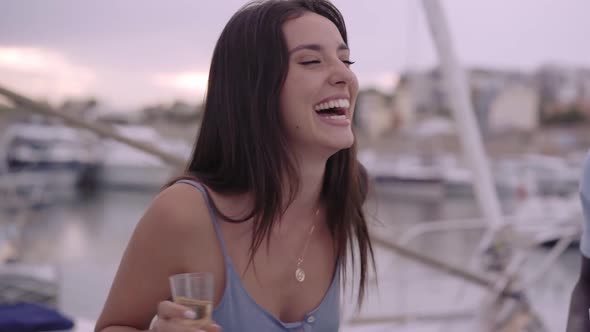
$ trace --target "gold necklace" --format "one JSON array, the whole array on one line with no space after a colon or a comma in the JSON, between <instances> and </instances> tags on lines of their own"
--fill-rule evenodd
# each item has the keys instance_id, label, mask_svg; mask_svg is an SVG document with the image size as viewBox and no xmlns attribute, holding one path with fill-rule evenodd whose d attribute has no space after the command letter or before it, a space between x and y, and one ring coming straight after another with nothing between
<instances>
[{"instance_id":1,"label":"gold necklace","mask_svg":"<svg viewBox=\"0 0 590 332\"><path fill-rule=\"evenodd\" d=\"M305 281L306 275L304 270L301 266L302 262L303 264L305 254L307 250L312 235L315 229L315 225L319 211L319 208L315 211L314 220L308 234L308 237L304 247L302 253L297 260L297 264L295 272L295 277L297 281L301 283Z\"/></svg>"}]
</instances>

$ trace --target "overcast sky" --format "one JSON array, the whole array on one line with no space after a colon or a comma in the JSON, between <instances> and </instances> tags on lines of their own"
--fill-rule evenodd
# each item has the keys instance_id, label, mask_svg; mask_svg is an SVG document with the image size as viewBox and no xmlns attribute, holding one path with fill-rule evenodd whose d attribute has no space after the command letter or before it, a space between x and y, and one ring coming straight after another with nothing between
<instances>
[{"instance_id":1,"label":"overcast sky","mask_svg":"<svg viewBox=\"0 0 590 332\"><path fill-rule=\"evenodd\" d=\"M31 95L58 100L66 95L94 95L115 108L126 109L150 103L181 98L191 101L201 101L211 55L215 42L227 20L246 1L240 0L103 0L99 1L65 0L40 1L36 0L0 0L0 83ZM457 52L464 63L469 66L517 69L530 71L545 63L590 67L590 0L442 0L449 22ZM347 21L354 68L363 86L390 87L398 74L410 68L435 65L437 61L419 0L334 0Z\"/></svg>"}]
</instances>

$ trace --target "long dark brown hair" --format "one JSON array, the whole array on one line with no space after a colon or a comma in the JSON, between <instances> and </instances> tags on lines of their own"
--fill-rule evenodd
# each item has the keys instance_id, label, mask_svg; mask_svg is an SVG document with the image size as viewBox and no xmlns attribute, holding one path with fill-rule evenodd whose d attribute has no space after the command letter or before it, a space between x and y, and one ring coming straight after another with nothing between
<instances>
[{"instance_id":1,"label":"long dark brown hair","mask_svg":"<svg viewBox=\"0 0 590 332\"><path fill-rule=\"evenodd\" d=\"M214 207L222 217L231 222L253 221L253 234L250 250L250 262L273 226L293 199L298 190L299 178L295 161L289 150L284 133L279 108L280 93L288 72L289 56L282 28L287 20L299 17L306 12L312 12L327 18L336 25L344 41L348 44L347 33L343 17L336 7L326 0L267 0L249 3L234 14L222 32L213 54L202 122L193 153L186 168L184 178L194 178L213 190L222 194L239 193L251 193L253 198L252 210L244 218L234 219L224 215ZM333 238L338 260L346 271L347 253L351 254L353 269L357 260L360 264L358 304L362 303L366 288L369 258L374 265L373 252L366 221L362 208L367 194L367 174L356 158L356 143L350 148L341 150L330 157L327 162L320 198L326 209L327 224Z\"/></svg>"}]
</instances>

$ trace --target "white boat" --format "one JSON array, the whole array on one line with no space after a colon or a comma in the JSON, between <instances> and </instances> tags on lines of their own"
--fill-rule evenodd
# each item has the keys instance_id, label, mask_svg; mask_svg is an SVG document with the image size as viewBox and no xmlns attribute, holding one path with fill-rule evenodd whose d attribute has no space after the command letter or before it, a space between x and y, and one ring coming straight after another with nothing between
<instances>
[{"instance_id":1,"label":"white boat","mask_svg":"<svg viewBox=\"0 0 590 332\"><path fill-rule=\"evenodd\" d=\"M0 137L0 191L4 192L17 191L22 193L43 190L48 193L47 197L56 198L70 196L75 192L79 183L97 163L96 147L97 137L89 132L68 127L60 124L19 123L9 126Z\"/></svg>"},{"instance_id":2,"label":"white boat","mask_svg":"<svg viewBox=\"0 0 590 332\"><path fill-rule=\"evenodd\" d=\"M158 190L179 171L161 161L158 157L133 148L121 143L108 139L103 146L103 159L97 171L97 181L100 186L110 188L144 190ZM116 131L120 134L142 142L148 143L162 150L186 159L190 156L191 149L190 145L184 141L167 139L161 136L155 129L144 126L133 126L128 125L115 127Z\"/></svg>"},{"instance_id":3,"label":"white boat","mask_svg":"<svg viewBox=\"0 0 590 332\"><path fill-rule=\"evenodd\" d=\"M533 224L546 226L549 224L558 227L564 227L568 225L574 225L581 226L583 223L583 212L577 192L564 197L554 196L541 196L537 195L527 197L522 200L514 202L514 207L512 217L522 223Z\"/></svg>"},{"instance_id":4,"label":"white boat","mask_svg":"<svg viewBox=\"0 0 590 332\"><path fill-rule=\"evenodd\" d=\"M431 156L428 163L417 155L403 154L393 156L377 155L374 151L366 150L359 153L359 160L366 168L371 179L380 192L395 192L403 195L420 196L469 196L474 195L474 182L472 171L460 163L457 157L451 154ZM521 160L501 160L492 163L493 181L499 194L503 196L517 196L538 194L551 195L564 195L572 192L577 174L575 171L566 169L564 164L552 162L553 168L548 168L545 163L536 162L529 166L526 162L526 157ZM564 175L558 173L569 173Z\"/></svg>"},{"instance_id":5,"label":"white boat","mask_svg":"<svg viewBox=\"0 0 590 332\"><path fill-rule=\"evenodd\" d=\"M364 165L371 180L376 190L381 193L414 197L441 197L444 193L444 184L442 175L440 171L437 167L425 164L419 157L411 155L379 156L372 150L364 150L359 153L358 158L360 162Z\"/></svg>"},{"instance_id":6,"label":"white boat","mask_svg":"<svg viewBox=\"0 0 590 332\"><path fill-rule=\"evenodd\" d=\"M2 135L2 143L8 167L12 169L25 168L78 168L95 164L97 160L96 151L97 136L86 131L68 127L60 124L39 124L19 123L9 127Z\"/></svg>"},{"instance_id":7,"label":"white boat","mask_svg":"<svg viewBox=\"0 0 590 332\"><path fill-rule=\"evenodd\" d=\"M542 195L553 195L566 196L577 191L581 174L581 166L577 167L573 165L569 165L566 159L558 157L539 155L526 155L518 158L500 160L495 163L494 168L498 180L502 186L516 188L519 193L523 193L529 195L537 194Z\"/></svg>"},{"instance_id":8,"label":"white boat","mask_svg":"<svg viewBox=\"0 0 590 332\"><path fill-rule=\"evenodd\" d=\"M537 182L538 189L541 194L566 195L578 189L579 181L581 176L582 168L573 165L569 165L566 159L558 157L534 154L524 156L523 160L525 167L533 173Z\"/></svg>"},{"instance_id":9,"label":"white boat","mask_svg":"<svg viewBox=\"0 0 590 332\"><path fill-rule=\"evenodd\" d=\"M577 191L578 183L581 173L581 166L572 165L564 158L539 155L526 155L518 158L501 158L491 162L493 178L497 190L500 195L520 196L525 195L556 195L565 196ZM474 182L471 171L467 168L458 165L454 158L437 158L436 164L441 168L441 172L444 179L447 194L454 195L472 195Z\"/></svg>"}]
</instances>

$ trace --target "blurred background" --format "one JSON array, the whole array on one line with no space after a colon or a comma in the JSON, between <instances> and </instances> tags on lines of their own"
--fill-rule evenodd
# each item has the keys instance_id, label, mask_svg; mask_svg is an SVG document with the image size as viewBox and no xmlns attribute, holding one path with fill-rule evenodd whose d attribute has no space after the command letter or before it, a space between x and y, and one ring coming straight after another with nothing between
<instances>
[{"instance_id":1,"label":"blurred background","mask_svg":"<svg viewBox=\"0 0 590 332\"><path fill-rule=\"evenodd\" d=\"M590 46L588 42L590 2L583 0L448 0L440 1L455 52L465 74L464 88L476 131L480 135L499 208L510 228L495 229L493 241L484 241L490 229L474 188L480 179L465 151L465 126L459 124L451 90L441 65L431 30L437 28L427 16L420 0L333 0L346 19L354 69L362 86L354 115L361 162L367 167L374 187L367 208L373 231L381 235L377 247L379 289L373 289L360 315L345 309L343 331L562 331L565 327L569 298L579 270L578 240L583 221L578 196L578 183L585 154L590 147ZM156 154L160 150L177 159L187 158L199 128L210 60L215 43L228 18L247 1L235 0L203 1L192 0L150 1L0 0L0 183L0 302L28 301L54 308L76 322L72 331L92 331L133 228L164 182L177 170ZM146 144L139 148L111 139L122 137ZM64 118L81 120L87 129L79 129ZM463 268L466 273L448 273L448 267ZM486 328L476 325L487 319ZM497 295L506 289L510 296Z\"/></svg>"}]
</instances>

